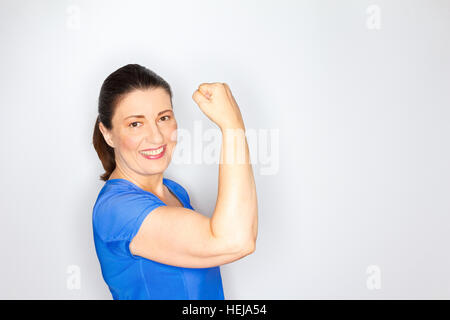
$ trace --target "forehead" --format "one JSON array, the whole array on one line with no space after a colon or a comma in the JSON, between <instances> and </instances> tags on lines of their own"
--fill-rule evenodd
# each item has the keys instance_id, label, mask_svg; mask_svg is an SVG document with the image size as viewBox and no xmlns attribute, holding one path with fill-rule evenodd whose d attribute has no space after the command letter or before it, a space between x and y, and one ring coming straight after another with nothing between
<instances>
[{"instance_id":1,"label":"forehead","mask_svg":"<svg viewBox=\"0 0 450 320\"><path fill-rule=\"evenodd\" d=\"M169 94L162 88L154 88L150 89L140 89L134 90L123 97L119 102L116 108L115 113L120 120L130 115L135 114L150 115L148 116L154 115L163 110L167 109L171 109L172 106Z\"/></svg>"}]
</instances>

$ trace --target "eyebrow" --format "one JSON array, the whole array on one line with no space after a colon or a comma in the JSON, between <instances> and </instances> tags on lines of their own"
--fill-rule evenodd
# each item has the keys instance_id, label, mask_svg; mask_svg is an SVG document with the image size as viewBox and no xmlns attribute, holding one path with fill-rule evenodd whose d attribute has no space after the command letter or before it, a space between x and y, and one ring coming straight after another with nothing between
<instances>
[{"instance_id":1,"label":"eyebrow","mask_svg":"<svg viewBox=\"0 0 450 320\"><path fill-rule=\"evenodd\" d=\"M127 117L123 119L125 120L129 118L135 117L138 118L145 118L145 116L143 115L129 115L131 116L127 116ZM157 116L159 116L164 113L170 111L174 111L171 109L167 109L163 111L162 111L157 114Z\"/></svg>"}]
</instances>

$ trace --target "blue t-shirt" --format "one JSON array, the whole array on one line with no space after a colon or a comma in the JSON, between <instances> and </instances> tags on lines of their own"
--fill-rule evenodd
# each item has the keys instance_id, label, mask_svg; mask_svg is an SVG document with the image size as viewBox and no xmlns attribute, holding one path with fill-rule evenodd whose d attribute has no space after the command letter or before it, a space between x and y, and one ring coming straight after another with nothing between
<instances>
[{"instance_id":1,"label":"blue t-shirt","mask_svg":"<svg viewBox=\"0 0 450 320\"><path fill-rule=\"evenodd\" d=\"M185 268L165 264L134 255L129 251L129 244L138 231L145 217L155 208L166 205L154 194L144 190L128 180L122 179L112 179L106 181L100 192L93 208L93 215L92 220L96 252L100 263L103 277L111 292L113 299L195 300L224 300L221 274L219 266L207 268ZM175 195L185 208L193 210L187 191L180 185L172 180L163 178L163 184Z\"/></svg>"}]
</instances>

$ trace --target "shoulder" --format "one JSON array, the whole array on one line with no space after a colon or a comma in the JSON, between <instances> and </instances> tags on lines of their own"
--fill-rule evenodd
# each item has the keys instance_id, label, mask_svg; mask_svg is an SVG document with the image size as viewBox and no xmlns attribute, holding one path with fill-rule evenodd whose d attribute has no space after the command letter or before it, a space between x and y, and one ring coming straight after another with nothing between
<instances>
[{"instance_id":1,"label":"shoulder","mask_svg":"<svg viewBox=\"0 0 450 320\"><path fill-rule=\"evenodd\" d=\"M102 239L123 237L127 238L132 234L123 234L127 230L133 230L135 225L137 224L153 209L160 206L165 205L162 201L148 193L142 192L134 188L124 184L106 183L100 192L93 209L93 214L92 219L94 230Z\"/></svg>"}]
</instances>

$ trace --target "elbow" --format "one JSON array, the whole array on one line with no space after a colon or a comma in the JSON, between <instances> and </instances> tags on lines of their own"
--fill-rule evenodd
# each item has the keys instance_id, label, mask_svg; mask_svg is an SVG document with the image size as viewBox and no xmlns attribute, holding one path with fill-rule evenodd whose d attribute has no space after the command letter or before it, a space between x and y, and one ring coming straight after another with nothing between
<instances>
[{"instance_id":1,"label":"elbow","mask_svg":"<svg viewBox=\"0 0 450 320\"><path fill-rule=\"evenodd\" d=\"M251 240L241 245L241 252L243 256L246 256L251 254L255 252L256 248L256 241L252 240Z\"/></svg>"},{"instance_id":2,"label":"elbow","mask_svg":"<svg viewBox=\"0 0 450 320\"><path fill-rule=\"evenodd\" d=\"M251 244L250 248L248 249L250 250L249 253L250 254L254 253L256 250L256 241L252 241Z\"/></svg>"},{"instance_id":3,"label":"elbow","mask_svg":"<svg viewBox=\"0 0 450 320\"><path fill-rule=\"evenodd\" d=\"M254 253L256 249L256 241L257 235L256 235L252 234L254 235L250 235L244 239L246 240L241 242L242 244L241 249L242 247L242 253L243 251L245 255L248 255Z\"/></svg>"},{"instance_id":4,"label":"elbow","mask_svg":"<svg viewBox=\"0 0 450 320\"><path fill-rule=\"evenodd\" d=\"M250 238L246 238L245 241L242 237L241 240L234 239L234 241L232 241L233 245L231 245L231 250L230 248L229 253L233 253L243 257L252 253L255 252L256 248L256 239Z\"/></svg>"}]
</instances>

